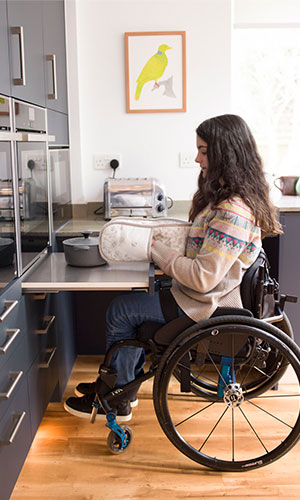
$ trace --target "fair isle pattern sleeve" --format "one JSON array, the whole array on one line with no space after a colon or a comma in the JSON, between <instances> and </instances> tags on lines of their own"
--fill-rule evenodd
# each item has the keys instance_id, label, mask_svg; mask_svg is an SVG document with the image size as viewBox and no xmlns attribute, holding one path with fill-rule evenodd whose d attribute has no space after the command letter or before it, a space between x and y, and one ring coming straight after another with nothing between
<instances>
[{"instance_id":1,"label":"fair isle pattern sleeve","mask_svg":"<svg viewBox=\"0 0 300 500\"><path fill-rule=\"evenodd\" d=\"M209 209L205 211L196 218L190 232L187 243L186 252L186 256L193 258L198 254L201 248L211 251L221 256L227 255L227 259L235 260L237 254L247 267L252 264L257 255L257 247L255 241L260 235L260 230L255 224L254 218L250 210L242 201L237 199L232 201L225 201L219 204L212 219L208 220Z\"/></svg>"},{"instance_id":2,"label":"fair isle pattern sleeve","mask_svg":"<svg viewBox=\"0 0 300 500\"><path fill-rule=\"evenodd\" d=\"M261 245L260 229L256 226L255 221L250 209L239 197L232 200L222 202L218 206L205 210L197 216L190 231L186 248L186 256L179 256L165 249L156 247L156 242L153 247L153 256L156 263L162 268L165 273L170 275L183 285L202 293L207 293L219 285L234 263L239 259L243 268L247 268L253 263L257 256ZM155 259L159 253L158 261Z\"/></svg>"}]
</instances>

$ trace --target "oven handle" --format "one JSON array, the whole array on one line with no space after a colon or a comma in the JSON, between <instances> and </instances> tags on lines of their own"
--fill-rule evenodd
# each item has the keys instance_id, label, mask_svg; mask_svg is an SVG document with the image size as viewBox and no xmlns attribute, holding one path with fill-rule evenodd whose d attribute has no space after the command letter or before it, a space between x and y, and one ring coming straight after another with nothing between
<instances>
[{"instance_id":1,"label":"oven handle","mask_svg":"<svg viewBox=\"0 0 300 500\"><path fill-rule=\"evenodd\" d=\"M6 132L2 131L4 132L0 132L0 141L22 141L23 139L23 134L19 132Z\"/></svg>"},{"instance_id":2,"label":"oven handle","mask_svg":"<svg viewBox=\"0 0 300 500\"><path fill-rule=\"evenodd\" d=\"M55 141L55 136L51 135L34 133L22 133L22 142L50 142Z\"/></svg>"},{"instance_id":3,"label":"oven handle","mask_svg":"<svg viewBox=\"0 0 300 500\"><path fill-rule=\"evenodd\" d=\"M0 141L7 141L28 142L54 142L56 138L54 135L41 134L37 133L33 133L13 132L0 132Z\"/></svg>"}]
</instances>

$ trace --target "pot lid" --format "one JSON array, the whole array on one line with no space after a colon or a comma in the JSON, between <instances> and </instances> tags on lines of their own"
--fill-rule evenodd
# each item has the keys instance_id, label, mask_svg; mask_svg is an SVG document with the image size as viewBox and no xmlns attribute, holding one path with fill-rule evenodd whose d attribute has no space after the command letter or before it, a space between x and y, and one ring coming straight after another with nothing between
<instances>
[{"instance_id":1,"label":"pot lid","mask_svg":"<svg viewBox=\"0 0 300 500\"><path fill-rule=\"evenodd\" d=\"M0 246L7 247L9 245L13 244L14 242L14 240L10 238L0 237Z\"/></svg>"},{"instance_id":2,"label":"pot lid","mask_svg":"<svg viewBox=\"0 0 300 500\"><path fill-rule=\"evenodd\" d=\"M63 241L63 245L64 244L71 246L87 246L85 245L94 246L98 246L98 238L96 237L92 237L90 236L90 232L83 232L83 237L76 237L67 239Z\"/></svg>"}]
</instances>

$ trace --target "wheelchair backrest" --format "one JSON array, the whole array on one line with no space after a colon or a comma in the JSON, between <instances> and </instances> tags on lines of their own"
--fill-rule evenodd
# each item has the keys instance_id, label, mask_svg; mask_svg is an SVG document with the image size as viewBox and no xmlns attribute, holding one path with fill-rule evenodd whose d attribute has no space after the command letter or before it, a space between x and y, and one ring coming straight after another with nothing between
<instances>
[{"instance_id":1,"label":"wheelchair backrest","mask_svg":"<svg viewBox=\"0 0 300 500\"><path fill-rule=\"evenodd\" d=\"M240 289L243 307L251 311L255 317L260 319L273 316L275 311L275 294L279 293L279 286L275 279L270 277L270 266L264 249L261 249L259 255L255 261L245 273L242 280Z\"/></svg>"}]
</instances>

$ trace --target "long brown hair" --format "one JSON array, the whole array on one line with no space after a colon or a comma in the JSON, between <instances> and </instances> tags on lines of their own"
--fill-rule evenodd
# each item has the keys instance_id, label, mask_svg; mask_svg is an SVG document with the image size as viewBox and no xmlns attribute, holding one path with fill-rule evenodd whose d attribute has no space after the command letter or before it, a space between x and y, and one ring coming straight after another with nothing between
<instances>
[{"instance_id":1,"label":"long brown hair","mask_svg":"<svg viewBox=\"0 0 300 500\"><path fill-rule=\"evenodd\" d=\"M198 189L193 197L192 204L189 214L189 220L194 222L195 216L210 203L214 206L224 200L238 195L251 209L257 224L261 229L263 237L269 234L278 234L282 233L280 224L277 219L275 209L269 198L269 188L263 172L262 163L254 138L248 126L242 118L236 115L227 114L204 120L195 131L207 144L208 167L205 179L201 171L198 180Z\"/></svg>"}]
</instances>

